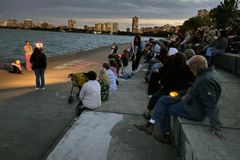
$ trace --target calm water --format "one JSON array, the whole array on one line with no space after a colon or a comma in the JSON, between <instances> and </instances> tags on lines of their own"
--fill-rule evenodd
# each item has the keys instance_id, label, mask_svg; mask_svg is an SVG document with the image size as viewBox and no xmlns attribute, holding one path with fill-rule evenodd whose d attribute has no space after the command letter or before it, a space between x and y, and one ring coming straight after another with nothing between
<instances>
[{"instance_id":1,"label":"calm water","mask_svg":"<svg viewBox=\"0 0 240 160\"><path fill-rule=\"evenodd\" d=\"M87 50L95 48L102 46L107 46L111 45L114 41L118 43L122 43L131 42L134 38L131 36L124 36L102 35L85 34L77 33L64 33L56 32L34 31L16 30L0 29L0 63L4 63L9 62L16 59L24 60L24 50L23 50L26 40L30 41L32 48L36 42L44 42L44 52L48 57L53 56L64 54L68 54L74 52Z\"/></svg>"}]
</instances>

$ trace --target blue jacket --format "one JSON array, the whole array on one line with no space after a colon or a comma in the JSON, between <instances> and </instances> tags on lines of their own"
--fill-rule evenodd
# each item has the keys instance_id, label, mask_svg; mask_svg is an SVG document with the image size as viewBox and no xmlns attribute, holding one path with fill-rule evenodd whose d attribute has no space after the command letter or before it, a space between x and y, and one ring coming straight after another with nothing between
<instances>
[{"instance_id":1,"label":"blue jacket","mask_svg":"<svg viewBox=\"0 0 240 160\"><path fill-rule=\"evenodd\" d=\"M193 119L198 120L202 120L207 116L208 116L212 129L216 130L220 130L221 124L219 117L219 109L217 105L218 102L221 94L221 86L218 78L217 77L216 72L211 68L200 71L199 73L198 73L194 82L190 88L189 88L187 96L183 99L184 107L185 111L189 114L190 114Z\"/></svg>"}]
</instances>

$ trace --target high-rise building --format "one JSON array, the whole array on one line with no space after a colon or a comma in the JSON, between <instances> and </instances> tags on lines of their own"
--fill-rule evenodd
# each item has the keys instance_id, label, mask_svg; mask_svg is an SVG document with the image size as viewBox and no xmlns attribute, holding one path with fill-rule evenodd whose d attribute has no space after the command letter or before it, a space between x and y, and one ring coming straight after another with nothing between
<instances>
[{"instance_id":1,"label":"high-rise building","mask_svg":"<svg viewBox=\"0 0 240 160\"><path fill-rule=\"evenodd\" d=\"M132 18L132 32L134 33L138 33L139 32L138 28L138 24L139 18L135 16Z\"/></svg>"},{"instance_id":2,"label":"high-rise building","mask_svg":"<svg viewBox=\"0 0 240 160\"><path fill-rule=\"evenodd\" d=\"M204 17L209 15L209 11L205 10L207 9L201 9L203 10L198 10L197 16Z\"/></svg>"},{"instance_id":3,"label":"high-rise building","mask_svg":"<svg viewBox=\"0 0 240 160\"><path fill-rule=\"evenodd\" d=\"M68 28L76 28L76 20L74 20L70 19L69 21L68 19Z\"/></svg>"},{"instance_id":4,"label":"high-rise building","mask_svg":"<svg viewBox=\"0 0 240 160\"><path fill-rule=\"evenodd\" d=\"M32 19L25 19L24 22L24 26L25 28L29 28L33 27L33 24Z\"/></svg>"},{"instance_id":5,"label":"high-rise building","mask_svg":"<svg viewBox=\"0 0 240 160\"><path fill-rule=\"evenodd\" d=\"M114 33L118 33L119 29L119 24L117 23L112 23L112 32Z\"/></svg>"}]
</instances>

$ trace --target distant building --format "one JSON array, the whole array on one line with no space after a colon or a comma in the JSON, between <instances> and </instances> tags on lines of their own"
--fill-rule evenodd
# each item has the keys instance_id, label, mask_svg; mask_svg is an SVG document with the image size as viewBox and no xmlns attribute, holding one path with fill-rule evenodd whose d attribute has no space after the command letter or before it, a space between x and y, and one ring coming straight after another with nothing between
<instances>
[{"instance_id":1,"label":"distant building","mask_svg":"<svg viewBox=\"0 0 240 160\"><path fill-rule=\"evenodd\" d=\"M181 26L179 24L177 27L176 25L175 32L176 33L178 33L180 29Z\"/></svg>"},{"instance_id":2,"label":"distant building","mask_svg":"<svg viewBox=\"0 0 240 160\"><path fill-rule=\"evenodd\" d=\"M113 25L113 30L112 28L113 32L114 33L118 33L119 29L119 25L120 24L116 23L111 24Z\"/></svg>"},{"instance_id":3,"label":"distant building","mask_svg":"<svg viewBox=\"0 0 240 160\"><path fill-rule=\"evenodd\" d=\"M7 20L3 19L0 19L0 26L2 27L6 27L7 25Z\"/></svg>"},{"instance_id":4,"label":"distant building","mask_svg":"<svg viewBox=\"0 0 240 160\"><path fill-rule=\"evenodd\" d=\"M84 30L89 31L94 31L95 29L95 27L94 26L90 26L84 25Z\"/></svg>"},{"instance_id":5,"label":"distant building","mask_svg":"<svg viewBox=\"0 0 240 160\"><path fill-rule=\"evenodd\" d=\"M25 19L24 22L24 28L29 28L33 27L33 23L31 19Z\"/></svg>"},{"instance_id":6,"label":"distant building","mask_svg":"<svg viewBox=\"0 0 240 160\"><path fill-rule=\"evenodd\" d=\"M135 16L132 18L132 32L134 33L138 33L139 31L138 26L139 18Z\"/></svg>"},{"instance_id":7,"label":"distant building","mask_svg":"<svg viewBox=\"0 0 240 160\"><path fill-rule=\"evenodd\" d=\"M117 23L112 23L108 22L106 23L96 23L95 26L95 31L100 32L110 32L111 34L113 33L117 33L119 30L119 24Z\"/></svg>"},{"instance_id":8,"label":"distant building","mask_svg":"<svg viewBox=\"0 0 240 160\"><path fill-rule=\"evenodd\" d=\"M76 20L74 20L70 19L69 21L68 19L68 28L76 28Z\"/></svg>"},{"instance_id":9,"label":"distant building","mask_svg":"<svg viewBox=\"0 0 240 160\"><path fill-rule=\"evenodd\" d=\"M204 17L209 15L209 11L205 10L207 9L201 9L203 10L198 10L197 16Z\"/></svg>"},{"instance_id":10,"label":"distant building","mask_svg":"<svg viewBox=\"0 0 240 160\"><path fill-rule=\"evenodd\" d=\"M172 26L168 24L167 24L163 26L163 31L170 32L171 30L171 28Z\"/></svg>"},{"instance_id":11,"label":"distant building","mask_svg":"<svg viewBox=\"0 0 240 160\"><path fill-rule=\"evenodd\" d=\"M18 27L18 24L16 19L8 19L7 22L7 26L10 27Z\"/></svg>"}]
</instances>

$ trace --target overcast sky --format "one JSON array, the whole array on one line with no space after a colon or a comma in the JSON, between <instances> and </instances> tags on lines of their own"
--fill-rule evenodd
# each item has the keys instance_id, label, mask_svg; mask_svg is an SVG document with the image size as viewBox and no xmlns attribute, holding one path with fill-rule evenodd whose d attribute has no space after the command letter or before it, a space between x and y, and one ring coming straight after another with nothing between
<instances>
[{"instance_id":1,"label":"overcast sky","mask_svg":"<svg viewBox=\"0 0 240 160\"><path fill-rule=\"evenodd\" d=\"M119 22L121 30L125 30L126 27L130 27L132 17L137 15L140 19L140 26L160 26L168 23L169 24L176 25L180 24L185 20L196 15L198 9L211 9L215 7L220 4L221 0L1 0L0 5L0 18L12 19L16 19L20 21L24 19L28 18L32 19L34 23L45 21L51 23L55 25L66 25L68 19L77 19L77 27L83 27L84 24L91 25L98 22Z\"/></svg>"}]
</instances>

